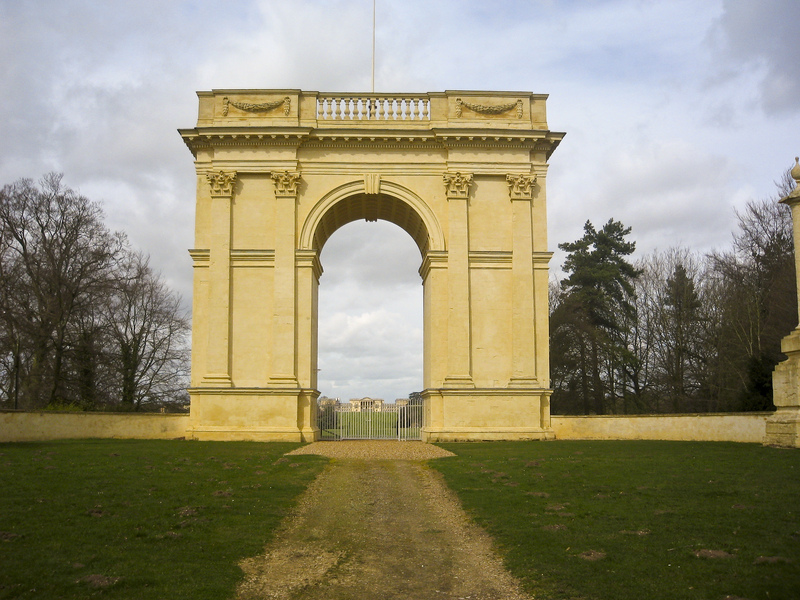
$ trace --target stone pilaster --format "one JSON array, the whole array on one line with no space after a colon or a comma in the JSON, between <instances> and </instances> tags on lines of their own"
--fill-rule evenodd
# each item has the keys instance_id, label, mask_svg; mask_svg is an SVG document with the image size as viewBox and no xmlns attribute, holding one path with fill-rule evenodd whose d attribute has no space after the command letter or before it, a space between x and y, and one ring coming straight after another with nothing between
<instances>
[{"instance_id":1,"label":"stone pilaster","mask_svg":"<svg viewBox=\"0 0 800 600\"><path fill-rule=\"evenodd\" d=\"M470 298L469 263L469 234L468 211L470 189L473 179L473 175L458 173L443 175L448 203L448 294L449 298L448 315L448 373L444 383L445 387L474 387L471 372Z\"/></svg>"},{"instance_id":2,"label":"stone pilaster","mask_svg":"<svg viewBox=\"0 0 800 600\"><path fill-rule=\"evenodd\" d=\"M230 372L230 320L231 278L230 259L231 237L231 208L237 176L236 172L228 172L220 170L207 173L207 180L210 185L212 230L210 234L209 263L208 336L206 371L200 385L220 387L230 387L232 383Z\"/></svg>"},{"instance_id":3,"label":"stone pilaster","mask_svg":"<svg viewBox=\"0 0 800 600\"><path fill-rule=\"evenodd\" d=\"M270 385L295 388L299 386L296 371L297 342L296 337L296 248L296 206L300 174L286 171L271 173L275 188L276 205L275 214L275 254L273 316L273 346Z\"/></svg>"},{"instance_id":4,"label":"stone pilaster","mask_svg":"<svg viewBox=\"0 0 800 600\"><path fill-rule=\"evenodd\" d=\"M787 359L778 364L773 374L773 401L777 409L767 420L766 427L765 444L789 447L800 447L800 325L781 341L781 351L787 355ZM796 164L790 173L796 182L795 189L780 202L791 207L792 212L795 261L798 295L800 300L800 160L796 159ZM798 316L800 320L800 302L798 302Z\"/></svg>"},{"instance_id":5,"label":"stone pilaster","mask_svg":"<svg viewBox=\"0 0 800 600\"><path fill-rule=\"evenodd\" d=\"M533 254L532 219L532 209L533 189L537 176L517 175L507 175L512 211L512 374L508 387L525 387L537 385L536 370L535 325Z\"/></svg>"}]
</instances>

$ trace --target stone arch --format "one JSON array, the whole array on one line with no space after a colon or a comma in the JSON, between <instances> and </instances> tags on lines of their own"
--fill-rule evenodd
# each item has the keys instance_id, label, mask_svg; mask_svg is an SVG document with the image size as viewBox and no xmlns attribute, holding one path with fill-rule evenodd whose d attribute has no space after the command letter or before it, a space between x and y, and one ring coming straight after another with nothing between
<instances>
[{"instance_id":1,"label":"stone arch","mask_svg":"<svg viewBox=\"0 0 800 600\"><path fill-rule=\"evenodd\" d=\"M317 308L321 266L318 254L333 231L356 219L392 221L411 235L422 254L424 339L423 358L424 439L441 441L475 439L545 439L553 436L549 418L548 291L545 181L548 159L564 135L547 129L545 95L516 92L451 91L422 94L325 94L295 90L216 90L198 93L200 103L196 127L179 131L195 159L197 190L195 225L191 387L191 416L187 436L198 439L312 440L317 438Z\"/></svg>"},{"instance_id":2,"label":"stone arch","mask_svg":"<svg viewBox=\"0 0 800 600\"><path fill-rule=\"evenodd\" d=\"M424 258L428 251L436 251L445 250L445 240L440 223L427 203L405 187L390 181L381 181L381 194L367 194L364 180L356 180L342 185L330 191L311 210L302 227L299 243L299 249L320 251L327 239L338 229L348 223L362 218L371 221L379 219L394 223L406 231L414 240Z\"/></svg>"}]
</instances>

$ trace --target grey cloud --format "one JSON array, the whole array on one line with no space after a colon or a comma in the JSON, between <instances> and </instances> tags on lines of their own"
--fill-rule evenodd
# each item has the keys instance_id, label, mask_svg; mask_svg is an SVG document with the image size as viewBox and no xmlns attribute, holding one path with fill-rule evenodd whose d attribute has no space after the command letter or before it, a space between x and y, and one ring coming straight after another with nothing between
<instances>
[{"instance_id":1,"label":"grey cloud","mask_svg":"<svg viewBox=\"0 0 800 600\"><path fill-rule=\"evenodd\" d=\"M377 89L406 92L465 88L520 89L549 94L548 108L551 127L569 134L553 157L548 179L550 246L577 238L587 217L600 224L612 216L632 226L641 252L683 241L692 248L726 244L730 237L732 207L769 193L785 162L799 153L796 136L800 113L789 98L798 96L798 4L792 0L726 2L721 5L684 0L657 4L631 0L579 2L509 0L496 6L474 0L379 2ZM174 130L193 126L197 112L196 89L294 87L327 91L369 88L371 3L344 0L248 1L232 3L197 2L41 0L0 4L0 101L5 109L0 124L0 183L63 169L66 183L105 205L110 226L125 229L133 243L151 254L153 263L190 300L192 272L186 249L193 244L195 177L191 156ZM330 336L330 349L320 349L322 391L352 387L389 398L419 388L422 316L419 252L406 234L392 225L361 222L337 232L324 248L320 298L321 337ZM710 29L718 39L716 51L703 40Z\"/></svg>"},{"instance_id":2,"label":"grey cloud","mask_svg":"<svg viewBox=\"0 0 800 600\"><path fill-rule=\"evenodd\" d=\"M720 50L730 64L737 65L740 70L759 68L763 69L760 87L762 106L767 113L800 112L800 45L797 32L800 25L800 4L794 0L724 0L723 13L710 33L721 46Z\"/></svg>"},{"instance_id":3,"label":"grey cloud","mask_svg":"<svg viewBox=\"0 0 800 600\"><path fill-rule=\"evenodd\" d=\"M410 235L394 224L382 221L376 222L357 221L349 224L336 231L327 242L321 253L320 259L325 270L321 280L321 285L335 287L357 276L372 286L380 288L393 288L410 284L420 286L421 281L418 271L422 260L420 252Z\"/></svg>"},{"instance_id":4,"label":"grey cloud","mask_svg":"<svg viewBox=\"0 0 800 600\"><path fill-rule=\"evenodd\" d=\"M421 387L422 363L422 328L421 318L412 325L407 314L378 309L361 314L337 313L326 318L320 315L319 386L323 394L348 398L367 395L389 399L406 396ZM334 394L325 390L336 388Z\"/></svg>"},{"instance_id":5,"label":"grey cloud","mask_svg":"<svg viewBox=\"0 0 800 600\"><path fill-rule=\"evenodd\" d=\"M420 260L419 251L409 235L396 226L387 222L367 223L362 221L349 224L333 234L326 244L321 256L325 271L320 283L319 316L319 342L320 390L325 395L347 398L367 395L389 399L403 397L421 387L422 349L422 285L417 271Z\"/></svg>"}]
</instances>

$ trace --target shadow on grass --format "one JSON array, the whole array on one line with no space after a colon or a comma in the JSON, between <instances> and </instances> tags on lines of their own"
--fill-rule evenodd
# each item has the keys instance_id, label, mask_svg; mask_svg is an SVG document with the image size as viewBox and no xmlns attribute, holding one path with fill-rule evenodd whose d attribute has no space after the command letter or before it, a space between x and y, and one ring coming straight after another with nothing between
<instances>
[{"instance_id":1,"label":"shadow on grass","mask_svg":"<svg viewBox=\"0 0 800 600\"><path fill-rule=\"evenodd\" d=\"M749 444L636 441L579 442L575 441L440 444L458 456L431 462L461 499L466 510L495 537L508 567L537 597L623 600L747 598L797 599L800 592L800 451L769 448Z\"/></svg>"},{"instance_id":2,"label":"shadow on grass","mask_svg":"<svg viewBox=\"0 0 800 600\"><path fill-rule=\"evenodd\" d=\"M300 445L273 443L94 440L41 443L0 444L0 598L85 598L89 597L153 599L174 598L226 599L232 597L242 574L237 562L242 558L260 553L295 500L328 461L317 456L282 457L284 453Z\"/></svg>"}]
</instances>

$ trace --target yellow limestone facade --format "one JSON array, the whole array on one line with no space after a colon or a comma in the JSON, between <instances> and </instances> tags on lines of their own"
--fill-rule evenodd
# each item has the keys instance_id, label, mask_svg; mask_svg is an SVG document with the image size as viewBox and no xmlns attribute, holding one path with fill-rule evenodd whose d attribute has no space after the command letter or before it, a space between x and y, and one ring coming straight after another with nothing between
<instances>
[{"instance_id":1,"label":"yellow limestone facade","mask_svg":"<svg viewBox=\"0 0 800 600\"><path fill-rule=\"evenodd\" d=\"M239 439L308 441L316 439L318 287L324 278L319 256L326 241L340 227L352 221L384 219L402 227L419 247L424 309L423 393L426 414L424 440L552 439L549 405L548 261L546 213L547 161L565 134L548 131L544 96L529 93L457 91L421 94L327 94L294 90L217 90L199 93L199 115L196 127L179 131L195 159L197 187L194 277L190 437L198 439Z\"/></svg>"}]
</instances>

